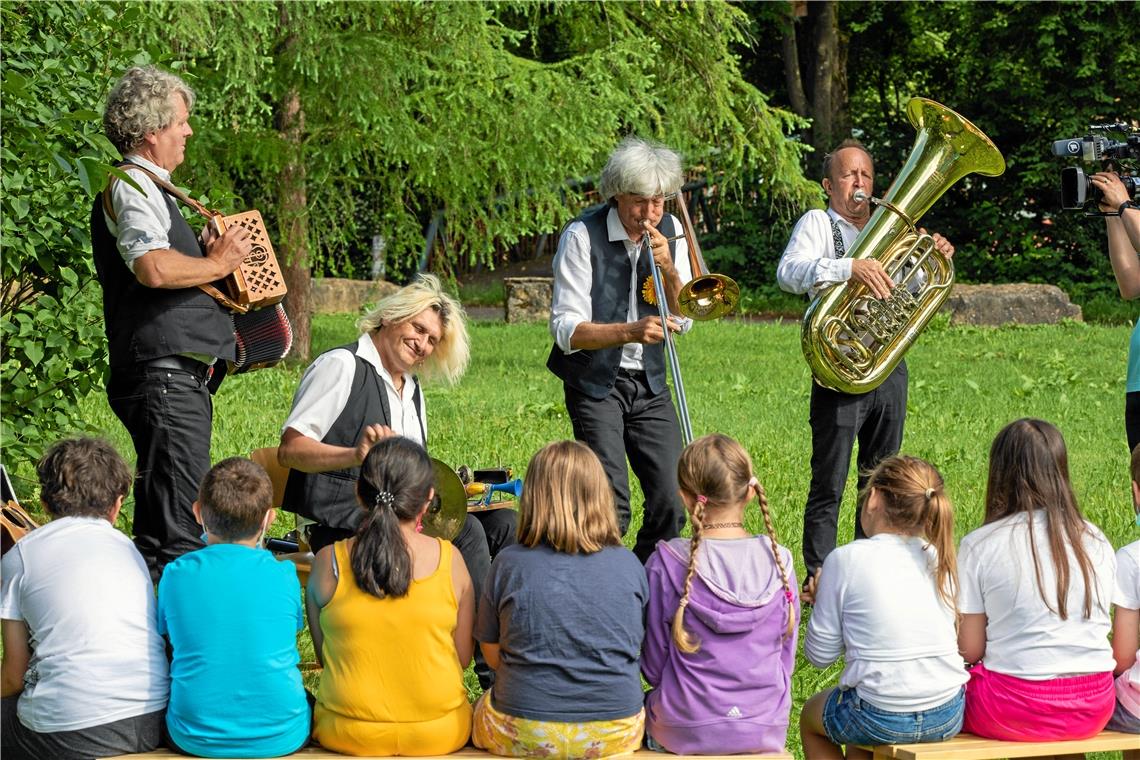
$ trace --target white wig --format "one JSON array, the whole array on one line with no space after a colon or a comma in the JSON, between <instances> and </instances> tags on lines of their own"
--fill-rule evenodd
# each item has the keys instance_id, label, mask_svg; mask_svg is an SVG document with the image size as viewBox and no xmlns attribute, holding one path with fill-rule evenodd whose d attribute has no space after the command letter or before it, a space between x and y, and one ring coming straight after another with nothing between
<instances>
[{"instance_id":1,"label":"white wig","mask_svg":"<svg viewBox=\"0 0 1140 760\"><path fill-rule=\"evenodd\" d=\"M678 191L684 183L680 155L663 145L649 142L634 136L627 136L614 150L602 171L598 187L600 194L607 201L611 201L617 194L626 193L647 196L667 195Z\"/></svg>"}]
</instances>

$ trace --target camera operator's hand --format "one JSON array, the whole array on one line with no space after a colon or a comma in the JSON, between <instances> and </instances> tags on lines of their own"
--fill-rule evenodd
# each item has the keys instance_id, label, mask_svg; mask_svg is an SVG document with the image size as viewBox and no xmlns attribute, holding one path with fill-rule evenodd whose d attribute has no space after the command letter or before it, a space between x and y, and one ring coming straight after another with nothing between
<instances>
[{"instance_id":1,"label":"camera operator's hand","mask_svg":"<svg viewBox=\"0 0 1140 760\"><path fill-rule=\"evenodd\" d=\"M1102 213L1115 213L1123 202L1130 201L1126 187L1115 172L1106 171L1094 174L1090 179L1094 186L1101 191L1102 195L1099 208Z\"/></svg>"}]
</instances>

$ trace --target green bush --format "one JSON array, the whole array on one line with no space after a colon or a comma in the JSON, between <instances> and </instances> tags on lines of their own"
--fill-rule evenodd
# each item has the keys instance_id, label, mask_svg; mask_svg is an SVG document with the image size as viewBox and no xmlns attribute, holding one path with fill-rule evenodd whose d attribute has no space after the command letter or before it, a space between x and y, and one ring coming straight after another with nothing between
<instances>
[{"instance_id":1,"label":"green bush","mask_svg":"<svg viewBox=\"0 0 1140 760\"><path fill-rule=\"evenodd\" d=\"M0 437L5 459L10 462L38 458L45 443L85 427L76 403L100 383L106 360L100 294L90 253L88 218L91 197L103 187L115 150L101 133L98 110L112 79L130 64L132 56L115 44L122 24L130 24L133 12L108 4L86 3L62 4L5 2L0 7L0 26L3 30L4 65L0 90L3 97L4 119L0 148L4 169L0 184L0 244L3 248L0 329L2 340L0 400L4 411Z\"/></svg>"}]
</instances>

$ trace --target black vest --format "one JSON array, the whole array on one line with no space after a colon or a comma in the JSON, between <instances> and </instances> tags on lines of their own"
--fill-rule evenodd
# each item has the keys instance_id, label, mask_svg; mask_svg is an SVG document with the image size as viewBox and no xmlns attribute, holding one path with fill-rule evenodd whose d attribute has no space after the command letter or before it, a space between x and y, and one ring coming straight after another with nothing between
<instances>
[{"instance_id":1,"label":"black vest","mask_svg":"<svg viewBox=\"0 0 1140 760\"><path fill-rule=\"evenodd\" d=\"M227 311L215 300L197 287L176 289L150 288L141 284L126 265L116 246L116 240L107 227L103 210L103 198L101 194L94 199L90 220L93 254L97 275L103 290L104 313L111 368L119 368L165 356L194 353L231 361L236 358L233 325ZM172 222L168 234L170 247L188 256L203 257L204 253L193 230L181 215L176 202L170 195L161 190Z\"/></svg>"},{"instance_id":2,"label":"black vest","mask_svg":"<svg viewBox=\"0 0 1140 760\"><path fill-rule=\"evenodd\" d=\"M360 466L347 469L314 473L290 470L283 499L282 509L304 516L328 527L354 530L363 514L356 497L356 485L360 472ZM388 398L383 381L373 365L356 353L357 346L355 342L330 350L347 350L355 357L356 365L349 397L343 410L321 441L326 444L355 448L365 427L371 424L391 425L391 415ZM414 378L413 398L417 413L421 406L421 395L418 380ZM420 419L421 435L427 441L422 419Z\"/></svg>"},{"instance_id":3,"label":"black vest","mask_svg":"<svg viewBox=\"0 0 1140 760\"><path fill-rule=\"evenodd\" d=\"M592 322L602 324L629 322L629 291L632 272L629 258L623 241L609 241L607 222L610 206L606 205L586 212L577 219L585 225L590 241ZM623 346L592 350L582 350L567 354L555 343L548 358L547 367L566 384L595 399L603 399L611 392L620 364ZM666 388L664 349L662 343L642 346L642 360L651 392L659 393ZM637 317L659 316L659 307L647 303L641 295L641 290L652 273L652 256L643 250L637 259ZM657 229L668 238L677 234L670 214L665 214ZM669 242L671 257L676 258L675 242Z\"/></svg>"}]
</instances>

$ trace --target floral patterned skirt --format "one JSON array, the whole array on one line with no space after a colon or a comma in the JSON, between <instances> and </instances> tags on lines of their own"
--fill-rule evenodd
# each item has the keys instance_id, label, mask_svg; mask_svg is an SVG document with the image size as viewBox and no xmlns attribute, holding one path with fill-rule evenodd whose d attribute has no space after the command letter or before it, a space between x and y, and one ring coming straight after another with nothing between
<instances>
[{"instance_id":1,"label":"floral patterned skirt","mask_svg":"<svg viewBox=\"0 0 1140 760\"><path fill-rule=\"evenodd\" d=\"M473 740L475 746L500 756L538 758L601 758L633 753L641 747L645 717L644 708L632 716L622 719L576 723L534 720L516 717L500 712L492 706L488 691L476 702L474 715Z\"/></svg>"}]
</instances>

